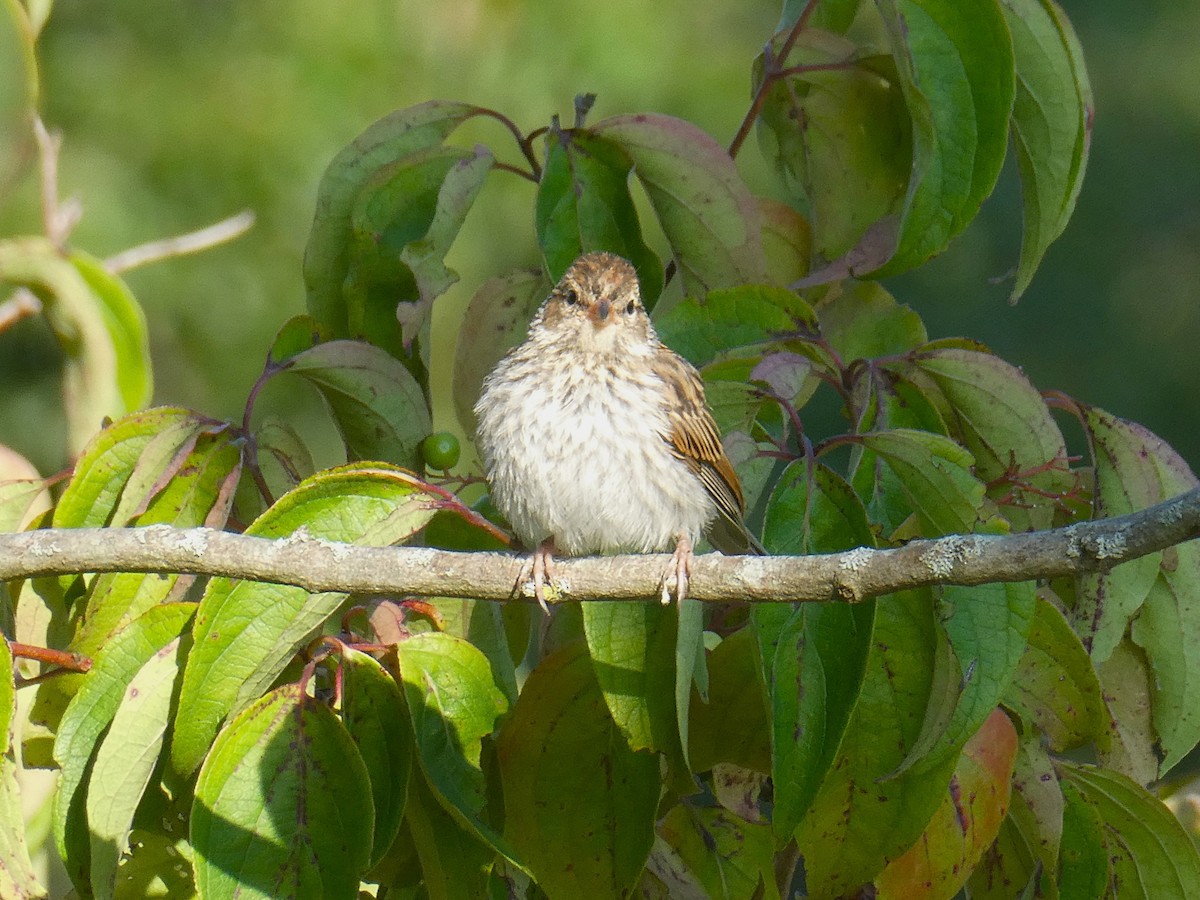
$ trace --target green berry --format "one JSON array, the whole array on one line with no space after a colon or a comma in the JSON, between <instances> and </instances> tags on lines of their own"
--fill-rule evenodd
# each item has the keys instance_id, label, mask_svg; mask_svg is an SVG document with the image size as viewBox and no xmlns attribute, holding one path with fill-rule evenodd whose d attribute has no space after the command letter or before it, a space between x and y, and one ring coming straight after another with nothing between
<instances>
[{"instance_id":1,"label":"green berry","mask_svg":"<svg viewBox=\"0 0 1200 900\"><path fill-rule=\"evenodd\" d=\"M428 468L441 470L453 468L458 462L461 454L460 443L456 436L444 431L431 434L425 438L422 444L422 453Z\"/></svg>"}]
</instances>

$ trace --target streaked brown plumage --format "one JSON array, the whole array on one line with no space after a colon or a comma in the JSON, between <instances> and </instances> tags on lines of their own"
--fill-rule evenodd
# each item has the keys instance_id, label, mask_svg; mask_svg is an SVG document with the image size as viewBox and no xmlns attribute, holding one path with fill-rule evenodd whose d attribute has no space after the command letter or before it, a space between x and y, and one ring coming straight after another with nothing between
<instances>
[{"instance_id":1,"label":"streaked brown plumage","mask_svg":"<svg viewBox=\"0 0 1200 900\"><path fill-rule=\"evenodd\" d=\"M693 544L704 531L723 552L764 552L743 524L744 502L739 480L726 455L697 370L659 341L641 301L635 270L626 260L608 253L591 253L576 259L535 316L526 341L504 358L487 378L477 407L479 444L495 501L524 543L536 548L532 570L535 593L542 604L554 551L576 556L596 553L676 551L663 583L663 598L686 596Z\"/></svg>"}]
</instances>

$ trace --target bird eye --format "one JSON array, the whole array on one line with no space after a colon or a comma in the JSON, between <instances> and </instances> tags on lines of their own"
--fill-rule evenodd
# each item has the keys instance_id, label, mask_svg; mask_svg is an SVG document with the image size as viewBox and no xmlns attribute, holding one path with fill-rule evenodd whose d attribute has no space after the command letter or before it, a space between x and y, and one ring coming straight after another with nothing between
<instances>
[{"instance_id":1,"label":"bird eye","mask_svg":"<svg viewBox=\"0 0 1200 900\"><path fill-rule=\"evenodd\" d=\"M577 304L579 300L577 292L573 289L568 289L564 297L565 301L568 305L573 306Z\"/></svg>"},{"instance_id":2,"label":"bird eye","mask_svg":"<svg viewBox=\"0 0 1200 900\"><path fill-rule=\"evenodd\" d=\"M636 311L637 307L636 302L630 301L627 306L625 310L626 314L633 315Z\"/></svg>"}]
</instances>

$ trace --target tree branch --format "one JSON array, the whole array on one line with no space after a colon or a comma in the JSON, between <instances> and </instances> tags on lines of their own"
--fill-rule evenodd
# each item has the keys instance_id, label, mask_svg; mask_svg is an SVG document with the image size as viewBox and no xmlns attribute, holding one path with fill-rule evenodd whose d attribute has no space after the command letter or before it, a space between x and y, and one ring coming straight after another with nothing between
<instances>
[{"instance_id":1,"label":"tree branch","mask_svg":"<svg viewBox=\"0 0 1200 900\"><path fill-rule=\"evenodd\" d=\"M141 528L53 529L0 535L0 580L84 572L130 571L214 575L299 586L308 590L509 600L527 562L520 554L468 553L413 547L367 548L318 540L302 531L284 540L271 540L202 528L180 529L159 525ZM900 548L877 550L862 548L839 553L801 557L728 557L712 554L696 558L689 596L709 602L744 600L763 602L857 601L903 589L942 584L969 585L1030 580L1099 571L1200 536L1200 492L1199 488L1145 510L1121 517L1083 522L1055 530L1008 535L969 535L914 541ZM560 599L641 600L657 596L669 555L629 555L555 561ZM533 592L528 587L519 593L527 601Z\"/></svg>"}]
</instances>

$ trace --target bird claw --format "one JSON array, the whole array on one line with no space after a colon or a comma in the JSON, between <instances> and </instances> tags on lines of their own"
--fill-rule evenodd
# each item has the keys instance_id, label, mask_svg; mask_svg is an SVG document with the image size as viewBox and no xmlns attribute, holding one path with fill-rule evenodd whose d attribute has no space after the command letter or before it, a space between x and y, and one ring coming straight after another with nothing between
<instances>
[{"instance_id":1,"label":"bird claw","mask_svg":"<svg viewBox=\"0 0 1200 900\"><path fill-rule=\"evenodd\" d=\"M522 577L519 583L527 583L532 580L534 597L546 615L551 614L546 598L545 590L547 583L554 590L553 542L549 539L542 542L534 552L529 564L530 570L522 569ZM524 577L527 570L531 573L528 579Z\"/></svg>"},{"instance_id":2,"label":"bird claw","mask_svg":"<svg viewBox=\"0 0 1200 900\"><path fill-rule=\"evenodd\" d=\"M662 579L660 600L664 606L671 605L672 581L674 585L674 594L677 601L681 603L688 595L688 584L692 572L693 554L693 548L691 542L686 535L678 535L674 552Z\"/></svg>"}]
</instances>

